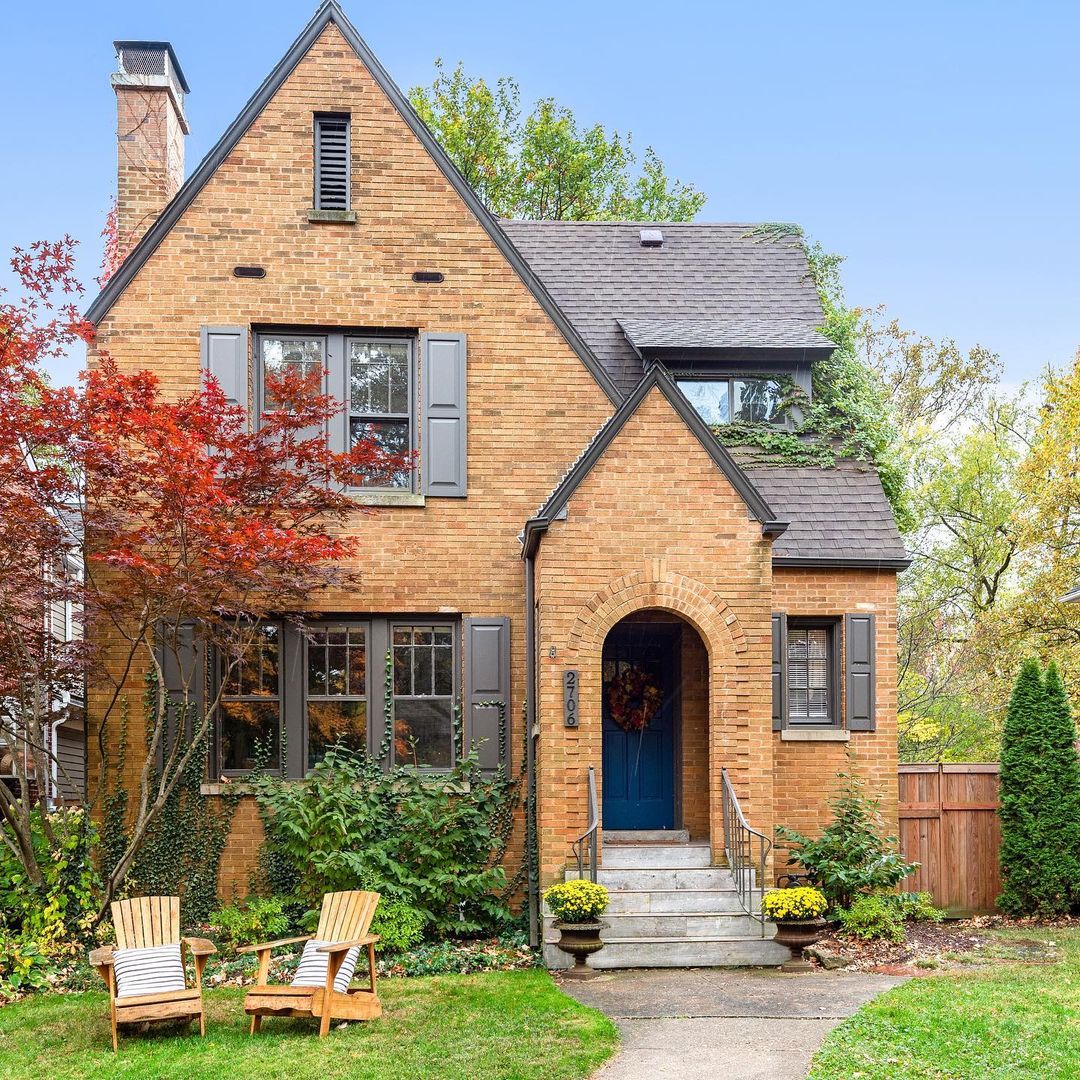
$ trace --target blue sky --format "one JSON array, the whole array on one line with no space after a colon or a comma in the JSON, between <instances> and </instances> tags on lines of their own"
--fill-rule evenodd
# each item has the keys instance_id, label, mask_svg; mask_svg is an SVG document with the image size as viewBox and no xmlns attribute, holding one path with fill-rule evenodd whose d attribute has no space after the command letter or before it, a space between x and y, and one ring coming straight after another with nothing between
<instances>
[{"instance_id":1,"label":"blue sky","mask_svg":"<svg viewBox=\"0 0 1080 1080\"><path fill-rule=\"evenodd\" d=\"M1048 363L1066 364L1080 345L1077 185L1080 174L1080 65L1076 63L1080 5L1065 3L712 3L650 4L548 0L542 4L412 2L376 5L345 1L350 17L401 86L430 81L436 56L488 78L516 75L526 102L548 94L573 108L581 120L631 131L639 149L652 144L675 176L693 182L710 196L702 220L796 221L830 250L845 254L848 299L863 305L885 304L904 324L932 336L953 335L964 347L979 342L1001 354L1010 383L1033 377ZM12 5L0 47L0 125L5 167L0 172L0 241L4 248L69 232L83 242L80 273L90 283L98 269L101 223L115 183L114 102L108 80L116 37L172 40L190 85L187 165L192 170L314 11L314 1L164 3L54 0ZM58 364L57 378L72 379L76 363Z\"/></svg>"}]
</instances>

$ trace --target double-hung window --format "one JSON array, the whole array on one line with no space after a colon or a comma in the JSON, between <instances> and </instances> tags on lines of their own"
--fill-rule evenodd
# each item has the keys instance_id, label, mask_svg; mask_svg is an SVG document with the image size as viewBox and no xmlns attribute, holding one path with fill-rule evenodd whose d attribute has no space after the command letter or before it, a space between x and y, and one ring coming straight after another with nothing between
<instances>
[{"instance_id":1,"label":"double-hung window","mask_svg":"<svg viewBox=\"0 0 1080 1080\"><path fill-rule=\"evenodd\" d=\"M454 759L453 716L455 685L455 625L450 623L394 623L391 628L393 683L394 760L396 764L438 769L451 768Z\"/></svg>"},{"instance_id":2,"label":"double-hung window","mask_svg":"<svg viewBox=\"0 0 1080 1080\"><path fill-rule=\"evenodd\" d=\"M257 396L261 412L276 408L273 380L291 372L302 377L313 393L325 392L345 404L342 411L330 418L328 433L330 446L341 453L368 439L388 454L409 455L416 445L416 404L414 343L411 339L353 335L345 332L314 334L264 332L258 336L258 377ZM384 472L356 479L356 488L408 493L414 486L414 470L406 467L388 475Z\"/></svg>"},{"instance_id":3,"label":"double-hung window","mask_svg":"<svg viewBox=\"0 0 1080 1080\"><path fill-rule=\"evenodd\" d=\"M282 710L281 677L281 625L267 622L259 624L251 638L235 656L220 656L219 676L222 680L219 731L219 759L222 772L226 774L249 771L261 764L273 770L278 764Z\"/></svg>"},{"instance_id":4,"label":"double-hung window","mask_svg":"<svg viewBox=\"0 0 1080 1080\"><path fill-rule=\"evenodd\" d=\"M367 665L368 631L366 624L349 624L312 627L306 634L306 672L307 768L313 768L325 755L327 749L336 744L355 750L367 750L368 710Z\"/></svg>"},{"instance_id":5,"label":"double-hung window","mask_svg":"<svg viewBox=\"0 0 1080 1080\"><path fill-rule=\"evenodd\" d=\"M786 686L787 719L789 726L839 726L839 702L836 646L837 624L833 622L815 622L790 619L787 628Z\"/></svg>"}]
</instances>

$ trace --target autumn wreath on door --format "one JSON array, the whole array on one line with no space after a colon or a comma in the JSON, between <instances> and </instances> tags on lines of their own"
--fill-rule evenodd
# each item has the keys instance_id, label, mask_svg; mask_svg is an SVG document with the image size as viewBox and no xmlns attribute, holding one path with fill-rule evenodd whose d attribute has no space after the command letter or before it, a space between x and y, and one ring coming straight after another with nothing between
<instances>
[{"instance_id":1,"label":"autumn wreath on door","mask_svg":"<svg viewBox=\"0 0 1080 1080\"><path fill-rule=\"evenodd\" d=\"M618 673L612 681L608 690L609 715L614 723L627 732L642 732L648 727L663 702L663 693L651 676L640 667L628 666Z\"/></svg>"}]
</instances>

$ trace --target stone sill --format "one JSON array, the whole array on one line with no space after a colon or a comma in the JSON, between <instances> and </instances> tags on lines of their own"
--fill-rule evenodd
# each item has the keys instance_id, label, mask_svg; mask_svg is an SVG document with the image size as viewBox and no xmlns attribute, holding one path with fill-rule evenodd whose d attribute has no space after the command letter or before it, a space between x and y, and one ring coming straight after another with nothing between
<instances>
[{"instance_id":1,"label":"stone sill","mask_svg":"<svg viewBox=\"0 0 1080 1080\"><path fill-rule=\"evenodd\" d=\"M789 728L781 731L781 741L790 742L850 742L850 732L846 730L834 729L810 729L802 730Z\"/></svg>"},{"instance_id":2,"label":"stone sill","mask_svg":"<svg viewBox=\"0 0 1080 1080\"><path fill-rule=\"evenodd\" d=\"M308 221L312 223L333 223L356 224L357 220L357 212L349 210L328 210L310 209L308 213Z\"/></svg>"},{"instance_id":3,"label":"stone sill","mask_svg":"<svg viewBox=\"0 0 1080 1080\"><path fill-rule=\"evenodd\" d=\"M360 505L389 507L393 506L422 507L426 506L426 498L423 494L403 491L356 491L350 493L351 497L356 504Z\"/></svg>"}]
</instances>

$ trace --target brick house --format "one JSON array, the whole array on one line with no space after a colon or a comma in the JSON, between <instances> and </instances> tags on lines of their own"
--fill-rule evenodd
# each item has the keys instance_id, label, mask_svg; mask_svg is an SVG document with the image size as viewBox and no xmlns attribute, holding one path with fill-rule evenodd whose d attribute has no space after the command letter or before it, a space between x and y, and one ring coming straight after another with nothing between
<instances>
[{"instance_id":1,"label":"brick house","mask_svg":"<svg viewBox=\"0 0 1080 1080\"><path fill-rule=\"evenodd\" d=\"M876 473L849 460L833 468L766 466L723 448L710 427L735 420L791 424L779 402L786 384L811 392L812 365L831 351L802 248L739 225L497 222L480 204L335 2L325 2L205 160L182 183L186 82L171 47L162 42L118 42L119 233L132 250L89 310L101 343L121 366L153 368L170 391L192 391L207 370L257 418L265 369L282 364L318 365L347 408L327 436L343 448L353 431L376 431L388 445L417 449L417 468L385 488L356 490L357 503L379 508L361 521L360 588L321 597L304 634L285 624L266 628L273 673L256 711L222 709L207 787L248 767L253 736L287 733L286 774L299 777L335 738L377 748L388 711L409 730L412 762L435 771L452 763L452 703L463 701L465 734L489 769L526 767L535 787L537 864L529 894L560 876L589 820L589 767L597 779L601 874L636 865L625 841L667 841L647 856L698 872L702 905L732 885L715 878L726 862L724 774L750 826L770 837L777 822L809 830L821 824L833 778L850 751L896 821L896 575L907 559ZM245 884L260 838L254 808L243 805L224 856L222 885ZM655 691L644 731L613 701L637 680ZM666 929L623 935L663 949ZM714 962L733 956L713 925ZM388 689L380 674L390 655L399 670Z\"/></svg>"}]
</instances>

